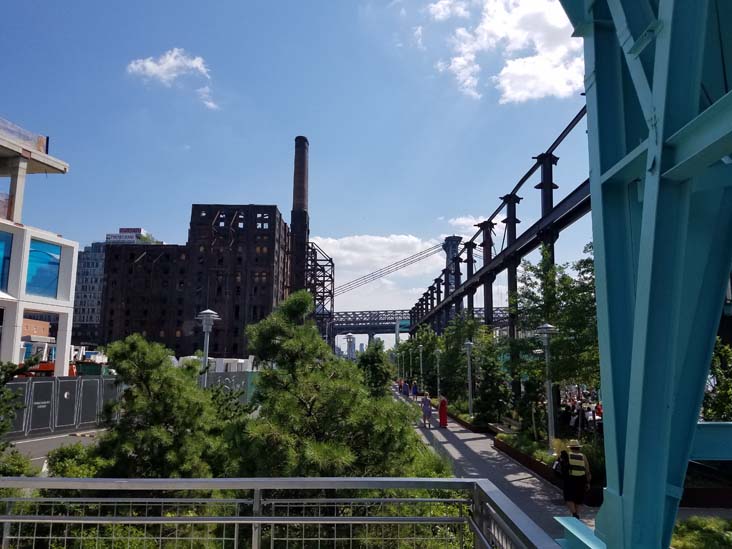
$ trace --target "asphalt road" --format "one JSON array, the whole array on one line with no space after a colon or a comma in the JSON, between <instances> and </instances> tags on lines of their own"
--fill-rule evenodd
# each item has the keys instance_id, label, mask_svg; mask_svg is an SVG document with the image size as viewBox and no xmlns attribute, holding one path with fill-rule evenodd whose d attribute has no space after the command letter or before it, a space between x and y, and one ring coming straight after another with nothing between
<instances>
[{"instance_id":1,"label":"asphalt road","mask_svg":"<svg viewBox=\"0 0 732 549\"><path fill-rule=\"evenodd\" d=\"M65 445L74 444L80 442L85 445L90 445L95 443L96 439L95 436L102 430L93 430L89 431L79 431L81 432L46 436L32 439L23 439L13 442L14 446L23 454L29 458L33 464L41 469L47 456L50 451Z\"/></svg>"}]
</instances>

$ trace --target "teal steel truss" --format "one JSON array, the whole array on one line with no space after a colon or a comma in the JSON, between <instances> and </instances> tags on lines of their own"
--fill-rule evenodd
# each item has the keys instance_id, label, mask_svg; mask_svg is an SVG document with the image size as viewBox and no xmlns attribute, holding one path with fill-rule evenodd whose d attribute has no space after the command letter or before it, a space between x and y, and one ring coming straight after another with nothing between
<instances>
[{"instance_id":1,"label":"teal steel truss","mask_svg":"<svg viewBox=\"0 0 732 549\"><path fill-rule=\"evenodd\" d=\"M732 48L732 2L725 0L561 0L578 36L584 37L594 240L607 470L607 488L594 533L574 519L559 519L566 526L566 547L656 548L669 546L689 458L732 459L732 424L698 424L702 398L732 262Z\"/></svg>"}]
</instances>

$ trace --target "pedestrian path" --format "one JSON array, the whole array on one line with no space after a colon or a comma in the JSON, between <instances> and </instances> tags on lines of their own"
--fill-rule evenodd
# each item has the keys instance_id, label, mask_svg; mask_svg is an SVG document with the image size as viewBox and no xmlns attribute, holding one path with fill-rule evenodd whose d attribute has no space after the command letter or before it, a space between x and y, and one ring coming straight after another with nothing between
<instances>
[{"instance_id":1,"label":"pedestrian path","mask_svg":"<svg viewBox=\"0 0 732 549\"><path fill-rule=\"evenodd\" d=\"M439 428L437 413L432 413L432 429L425 429L422 425L421 418L415 429L425 442L451 461L454 474L459 477L471 477L486 478L492 482L513 501L540 527L555 539L563 537L563 531L559 524L554 520L554 516L569 516L560 489L532 472L511 458L494 448L492 435L473 433L449 418L448 428ZM677 520L684 520L692 516L714 516L732 519L732 509L679 508ZM583 522L593 529L598 508L582 506L581 517ZM403 399L394 389L395 397Z\"/></svg>"},{"instance_id":2,"label":"pedestrian path","mask_svg":"<svg viewBox=\"0 0 732 549\"><path fill-rule=\"evenodd\" d=\"M563 530L553 517L570 515L563 501L561 490L552 484L537 476L520 464L493 447L493 439L491 435L473 433L450 419L447 428L439 428L436 414L432 415L432 429L423 428L421 421L415 428L426 442L451 461L455 475L461 477L476 477L490 480L513 501L533 520L553 538L563 537ZM594 529L595 509L582 507L582 520Z\"/></svg>"}]
</instances>

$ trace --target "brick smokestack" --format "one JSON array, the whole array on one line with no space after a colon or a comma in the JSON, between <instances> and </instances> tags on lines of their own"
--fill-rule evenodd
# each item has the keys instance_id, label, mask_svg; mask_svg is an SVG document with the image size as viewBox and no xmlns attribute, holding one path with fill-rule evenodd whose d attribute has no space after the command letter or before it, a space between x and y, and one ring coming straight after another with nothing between
<instances>
[{"instance_id":1,"label":"brick smokestack","mask_svg":"<svg viewBox=\"0 0 732 549\"><path fill-rule=\"evenodd\" d=\"M307 251L309 239L308 192L308 165L309 143L306 137L298 135L295 139L295 150L293 188L293 208L291 214L291 282L290 286L292 292L305 288L307 261Z\"/></svg>"},{"instance_id":2,"label":"brick smokestack","mask_svg":"<svg viewBox=\"0 0 732 549\"><path fill-rule=\"evenodd\" d=\"M295 139L295 154L294 167L293 190L293 211L303 210L308 211L308 157L309 143L306 137L298 135Z\"/></svg>"}]
</instances>

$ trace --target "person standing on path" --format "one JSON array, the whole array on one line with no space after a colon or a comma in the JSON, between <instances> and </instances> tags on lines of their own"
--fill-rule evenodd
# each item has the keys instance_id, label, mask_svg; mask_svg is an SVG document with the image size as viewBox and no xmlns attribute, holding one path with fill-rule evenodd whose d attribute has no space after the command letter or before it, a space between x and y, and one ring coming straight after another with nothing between
<instances>
[{"instance_id":1,"label":"person standing on path","mask_svg":"<svg viewBox=\"0 0 732 549\"><path fill-rule=\"evenodd\" d=\"M412 384L411 390L413 399L416 403L417 399L418 393L418 388L416 380L414 380Z\"/></svg>"},{"instance_id":2,"label":"person standing on path","mask_svg":"<svg viewBox=\"0 0 732 549\"><path fill-rule=\"evenodd\" d=\"M439 426L442 428L447 428L448 423L447 414L447 400L444 395L441 395L439 405Z\"/></svg>"},{"instance_id":3,"label":"person standing on path","mask_svg":"<svg viewBox=\"0 0 732 549\"><path fill-rule=\"evenodd\" d=\"M579 518L580 507L584 501L585 493L589 490L591 479L589 463L585 455L581 453L581 446L578 440L570 440L568 445L569 451L562 451L559 458L560 468L563 480L563 494L566 505L574 518Z\"/></svg>"},{"instance_id":4,"label":"person standing on path","mask_svg":"<svg viewBox=\"0 0 732 549\"><path fill-rule=\"evenodd\" d=\"M425 428L431 428L431 424L432 408L431 403L428 392L425 392L421 401L422 415L423 424Z\"/></svg>"}]
</instances>

